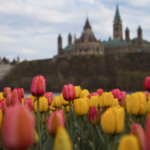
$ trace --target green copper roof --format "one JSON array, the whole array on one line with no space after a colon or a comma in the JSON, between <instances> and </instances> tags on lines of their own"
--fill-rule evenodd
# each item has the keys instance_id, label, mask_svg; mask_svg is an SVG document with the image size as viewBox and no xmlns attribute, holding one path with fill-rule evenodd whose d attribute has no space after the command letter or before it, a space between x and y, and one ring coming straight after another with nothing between
<instances>
[{"instance_id":1,"label":"green copper roof","mask_svg":"<svg viewBox=\"0 0 150 150\"><path fill-rule=\"evenodd\" d=\"M128 27L127 26L125 31L129 31Z\"/></svg>"},{"instance_id":2,"label":"green copper roof","mask_svg":"<svg viewBox=\"0 0 150 150\"><path fill-rule=\"evenodd\" d=\"M58 37L61 37L61 35L60 33Z\"/></svg>"},{"instance_id":3,"label":"green copper roof","mask_svg":"<svg viewBox=\"0 0 150 150\"><path fill-rule=\"evenodd\" d=\"M70 44L66 46L63 50L63 51L68 50L72 50L73 44Z\"/></svg>"},{"instance_id":4,"label":"green copper roof","mask_svg":"<svg viewBox=\"0 0 150 150\"><path fill-rule=\"evenodd\" d=\"M112 46L116 46L127 45L128 44L126 40L114 39L116 40L106 41L101 42L103 45L107 47Z\"/></svg>"},{"instance_id":5,"label":"green copper roof","mask_svg":"<svg viewBox=\"0 0 150 150\"><path fill-rule=\"evenodd\" d=\"M138 30L141 30L141 26L139 24Z\"/></svg>"},{"instance_id":6,"label":"green copper roof","mask_svg":"<svg viewBox=\"0 0 150 150\"><path fill-rule=\"evenodd\" d=\"M115 19L119 19L120 17L118 5L117 6L116 8Z\"/></svg>"},{"instance_id":7,"label":"green copper roof","mask_svg":"<svg viewBox=\"0 0 150 150\"><path fill-rule=\"evenodd\" d=\"M69 33L68 36L71 36L71 33Z\"/></svg>"},{"instance_id":8,"label":"green copper roof","mask_svg":"<svg viewBox=\"0 0 150 150\"><path fill-rule=\"evenodd\" d=\"M137 45L138 41L138 38L133 38L131 41L131 43L136 43ZM142 40L144 44L150 44L147 40L144 39Z\"/></svg>"}]
</instances>

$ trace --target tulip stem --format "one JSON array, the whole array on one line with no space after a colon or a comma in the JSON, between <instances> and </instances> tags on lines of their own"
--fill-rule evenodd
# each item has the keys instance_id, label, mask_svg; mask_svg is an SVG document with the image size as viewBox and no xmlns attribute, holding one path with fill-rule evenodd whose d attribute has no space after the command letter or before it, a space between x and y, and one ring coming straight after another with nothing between
<instances>
[{"instance_id":1,"label":"tulip stem","mask_svg":"<svg viewBox=\"0 0 150 150\"><path fill-rule=\"evenodd\" d=\"M106 134L107 138L107 150L109 147L109 136L110 135Z\"/></svg>"},{"instance_id":2,"label":"tulip stem","mask_svg":"<svg viewBox=\"0 0 150 150\"><path fill-rule=\"evenodd\" d=\"M81 133L82 145L82 150L84 150L84 137L83 124L83 116L81 116Z\"/></svg>"},{"instance_id":3,"label":"tulip stem","mask_svg":"<svg viewBox=\"0 0 150 150\"><path fill-rule=\"evenodd\" d=\"M95 126L93 126L93 150L95 150Z\"/></svg>"},{"instance_id":4,"label":"tulip stem","mask_svg":"<svg viewBox=\"0 0 150 150\"><path fill-rule=\"evenodd\" d=\"M41 113L41 118L40 116L41 120L41 134L43 131L43 113Z\"/></svg>"},{"instance_id":5,"label":"tulip stem","mask_svg":"<svg viewBox=\"0 0 150 150\"><path fill-rule=\"evenodd\" d=\"M98 105L98 110L99 122L99 128L101 124L101 119L100 118L101 114L99 104Z\"/></svg>"},{"instance_id":6,"label":"tulip stem","mask_svg":"<svg viewBox=\"0 0 150 150\"><path fill-rule=\"evenodd\" d=\"M112 141L112 150L115 150L115 136L113 136Z\"/></svg>"},{"instance_id":7,"label":"tulip stem","mask_svg":"<svg viewBox=\"0 0 150 150\"><path fill-rule=\"evenodd\" d=\"M71 106L71 101L69 101L69 106L70 118L70 135L71 141L72 139L72 119ZM73 142L74 141L72 141L72 142Z\"/></svg>"},{"instance_id":8,"label":"tulip stem","mask_svg":"<svg viewBox=\"0 0 150 150\"><path fill-rule=\"evenodd\" d=\"M42 150L41 139L40 126L40 118L39 105L39 96L37 96L37 116L38 128L39 142L39 146L40 150Z\"/></svg>"},{"instance_id":9,"label":"tulip stem","mask_svg":"<svg viewBox=\"0 0 150 150\"><path fill-rule=\"evenodd\" d=\"M65 128L66 126L66 106L64 106L64 111L65 123Z\"/></svg>"}]
</instances>

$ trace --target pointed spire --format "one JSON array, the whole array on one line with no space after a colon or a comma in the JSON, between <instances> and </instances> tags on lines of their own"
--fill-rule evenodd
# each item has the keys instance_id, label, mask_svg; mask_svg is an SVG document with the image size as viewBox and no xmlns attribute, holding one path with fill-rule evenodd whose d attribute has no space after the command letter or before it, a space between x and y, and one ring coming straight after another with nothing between
<instances>
[{"instance_id":1,"label":"pointed spire","mask_svg":"<svg viewBox=\"0 0 150 150\"><path fill-rule=\"evenodd\" d=\"M118 3L116 7L115 19L120 19L119 8L118 7Z\"/></svg>"},{"instance_id":2,"label":"pointed spire","mask_svg":"<svg viewBox=\"0 0 150 150\"><path fill-rule=\"evenodd\" d=\"M88 18L87 18L84 28L84 29L88 28L92 29L91 28Z\"/></svg>"},{"instance_id":3,"label":"pointed spire","mask_svg":"<svg viewBox=\"0 0 150 150\"><path fill-rule=\"evenodd\" d=\"M129 31L128 27L127 26L125 31Z\"/></svg>"},{"instance_id":4,"label":"pointed spire","mask_svg":"<svg viewBox=\"0 0 150 150\"><path fill-rule=\"evenodd\" d=\"M139 24L138 30L141 30L141 26Z\"/></svg>"}]
</instances>

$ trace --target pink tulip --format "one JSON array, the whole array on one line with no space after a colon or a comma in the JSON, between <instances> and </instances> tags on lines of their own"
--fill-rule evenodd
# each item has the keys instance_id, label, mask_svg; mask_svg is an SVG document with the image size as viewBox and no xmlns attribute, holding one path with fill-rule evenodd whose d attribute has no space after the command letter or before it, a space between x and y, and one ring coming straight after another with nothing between
<instances>
[{"instance_id":1,"label":"pink tulip","mask_svg":"<svg viewBox=\"0 0 150 150\"><path fill-rule=\"evenodd\" d=\"M90 109L88 116L89 123L92 125L97 125L99 121L99 118L98 113L95 107L94 107Z\"/></svg>"},{"instance_id":2,"label":"pink tulip","mask_svg":"<svg viewBox=\"0 0 150 150\"><path fill-rule=\"evenodd\" d=\"M145 90L146 90L150 91L150 77L146 77L145 81L144 82L144 86Z\"/></svg>"},{"instance_id":3,"label":"pink tulip","mask_svg":"<svg viewBox=\"0 0 150 150\"><path fill-rule=\"evenodd\" d=\"M49 106L50 105L51 105L53 98L53 93L52 92L48 92L44 94L44 97L47 98Z\"/></svg>"},{"instance_id":4,"label":"pink tulip","mask_svg":"<svg viewBox=\"0 0 150 150\"><path fill-rule=\"evenodd\" d=\"M21 98L24 98L24 89L22 88L17 88L17 89L19 92L21 96Z\"/></svg>"},{"instance_id":5,"label":"pink tulip","mask_svg":"<svg viewBox=\"0 0 150 150\"><path fill-rule=\"evenodd\" d=\"M34 141L34 131L35 119L28 109L21 105L16 104L15 106L8 108L5 114L2 126L1 134L2 138L1 137L2 143L2 144L6 149L17 150L26 150L33 145Z\"/></svg>"},{"instance_id":6,"label":"pink tulip","mask_svg":"<svg viewBox=\"0 0 150 150\"><path fill-rule=\"evenodd\" d=\"M103 89L99 88L101 89L97 89L96 94L97 92L99 96L101 96L103 92Z\"/></svg>"},{"instance_id":7,"label":"pink tulip","mask_svg":"<svg viewBox=\"0 0 150 150\"><path fill-rule=\"evenodd\" d=\"M6 100L4 99L3 98L0 102L0 109L2 109L3 115L5 113L7 108L6 105Z\"/></svg>"},{"instance_id":8,"label":"pink tulip","mask_svg":"<svg viewBox=\"0 0 150 150\"><path fill-rule=\"evenodd\" d=\"M6 98L9 93L11 93L11 88L9 87L5 87L3 91L3 96Z\"/></svg>"},{"instance_id":9,"label":"pink tulip","mask_svg":"<svg viewBox=\"0 0 150 150\"><path fill-rule=\"evenodd\" d=\"M75 89L73 84L67 84L69 85L64 85L63 88L62 93L64 100L69 101L70 100L74 100L76 96L76 94Z\"/></svg>"},{"instance_id":10,"label":"pink tulip","mask_svg":"<svg viewBox=\"0 0 150 150\"><path fill-rule=\"evenodd\" d=\"M150 116L149 116L146 121L146 126L145 130L146 134L146 150L150 150Z\"/></svg>"},{"instance_id":11,"label":"pink tulip","mask_svg":"<svg viewBox=\"0 0 150 150\"><path fill-rule=\"evenodd\" d=\"M120 102L121 98L121 93L119 89L117 88L118 89L114 89L113 88L112 93L115 99L116 97Z\"/></svg>"},{"instance_id":12,"label":"pink tulip","mask_svg":"<svg viewBox=\"0 0 150 150\"><path fill-rule=\"evenodd\" d=\"M30 93L34 96L41 96L45 94L46 88L46 81L44 77L40 75L41 76L38 76L34 77L31 85Z\"/></svg>"},{"instance_id":13,"label":"pink tulip","mask_svg":"<svg viewBox=\"0 0 150 150\"><path fill-rule=\"evenodd\" d=\"M144 131L142 127L140 126L142 125L136 124L132 124L131 129L131 134L136 135L138 137L140 144L142 148L142 150L146 150L146 136Z\"/></svg>"},{"instance_id":14,"label":"pink tulip","mask_svg":"<svg viewBox=\"0 0 150 150\"><path fill-rule=\"evenodd\" d=\"M120 92L121 96L121 99L126 99L126 91L122 91Z\"/></svg>"},{"instance_id":15,"label":"pink tulip","mask_svg":"<svg viewBox=\"0 0 150 150\"><path fill-rule=\"evenodd\" d=\"M15 105L16 103L20 103L21 105L21 96L19 90L15 88L12 92L11 96L10 105Z\"/></svg>"},{"instance_id":16,"label":"pink tulip","mask_svg":"<svg viewBox=\"0 0 150 150\"><path fill-rule=\"evenodd\" d=\"M10 106L11 97L12 93L9 93L6 98L6 105L9 106Z\"/></svg>"},{"instance_id":17,"label":"pink tulip","mask_svg":"<svg viewBox=\"0 0 150 150\"><path fill-rule=\"evenodd\" d=\"M62 110L58 110L52 113L51 114L48 119L47 128L47 130L49 134L54 136L56 133L58 126L60 126L64 127L65 122L64 115L63 111Z\"/></svg>"},{"instance_id":18,"label":"pink tulip","mask_svg":"<svg viewBox=\"0 0 150 150\"><path fill-rule=\"evenodd\" d=\"M146 96L147 101L149 98L149 93L146 91L144 91L144 92Z\"/></svg>"},{"instance_id":19,"label":"pink tulip","mask_svg":"<svg viewBox=\"0 0 150 150\"><path fill-rule=\"evenodd\" d=\"M94 92L90 94L86 97L89 99L92 97L90 96L94 96L98 95L99 97L98 93Z\"/></svg>"},{"instance_id":20,"label":"pink tulip","mask_svg":"<svg viewBox=\"0 0 150 150\"><path fill-rule=\"evenodd\" d=\"M32 98L27 98L24 102L24 106L30 110L31 111L35 110L34 109L34 107L33 103Z\"/></svg>"}]
</instances>

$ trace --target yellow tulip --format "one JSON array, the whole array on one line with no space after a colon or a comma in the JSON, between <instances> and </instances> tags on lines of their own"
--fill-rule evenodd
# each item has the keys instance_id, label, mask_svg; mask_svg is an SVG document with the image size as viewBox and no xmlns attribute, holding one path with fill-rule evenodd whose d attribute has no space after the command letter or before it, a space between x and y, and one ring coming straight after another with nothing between
<instances>
[{"instance_id":1,"label":"yellow tulip","mask_svg":"<svg viewBox=\"0 0 150 150\"><path fill-rule=\"evenodd\" d=\"M133 94L132 94L129 99L129 104L127 104L129 108L127 108L127 111L129 111L129 114L139 116L141 116L145 114L147 109L147 103L145 94L142 92L137 92Z\"/></svg>"},{"instance_id":2,"label":"yellow tulip","mask_svg":"<svg viewBox=\"0 0 150 150\"><path fill-rule=\"evenodd\" d=\"M2 125L3 114L2 116L2 109L0 109L0 129Z\"/></svg>"},{"instance_id":3,"label":"yellow tulip","mask_svg":"<svg viewBox=\"0 0 150 150\"><path fill-rule=\"evenodd\" d=\"M22 104L23 106L24 104L25 99L21 98Z\"/></svg>"},{"instance_id":4,"label":"yellow tulip","mask_svg":"<svg viewBox=\"0 0 150 150\"><path fill-rule=\"evenodd\" d=\"M105 107L109 107L113 106L114 102L114 97L111 92L104 92L103 91L102 96L99 97L100 105L100 107L105 108Z\"/></svg>"},{"instance_id":5,"label":"yellow tulip","mask_svg":"<svg viewBox=\"0 0 150 150\"><path fill-rule=\"evenodd\" d=\"M69 112L70 107L68 105L66 108L66 112Z\"/></svg>"},{"instance_id":6,"label":"yellow tulip","mask_svg":"<svg viewBox=\"0 0 150 150\"><path fill-rule=\"evenodd\" d=\"M46 98L43 96L42 95L39 99L39 111L42 112L46 112L48 109L48 102L47 98ZM35 100L34 105L35 112L37 112L37 100L36 102Z\"/></svg>"},{"instance_id":7,"label":"yellow tulip","mask_svg":"<svg viewBox=\"0 0 150 150\"><path fill-rule=\"evenodd\" d=\"M73 150L72 142L71 141L69 136L67 132L64 127L59 126L56 133L54 144L54 148L52 149L57 150Z\"/></svg>"},{"instance_id":8,"label":"yellow tulip","mask_svg":"<svg viewBox=\"0 0 150 150\"><path fill-rule=\"evenodd\" d=\"M49 113L49 115L54 111L50 110Z\"/></svg>"},{"instance_id":9,"label":"yellow tulip","mask_svg":"<svg viewBox=\"0 0 150 150\"><path fill-rule=\"evenodd\" d=\"M116 98L114 98L114 102L113 107L118 105L118 99Z\"/></svg>"},{"instance_id":10,"label":"yellow tulip","mask_svg":"<svg viewBox=\"0 0 150 150\"><path fill-rule=\"evenodd\" d=\"M93 107L97 108L98 107L98 103L99 101L98 100L99 96L92 96L90 97L89 106L91 108Z\"/></svg>"},{"instance_id":11,"label":"yellow tulip","mask_svg":"<svg viewBox=\"0 0 150 150\"><path fill-rule=\"evenodd\" d=\"M60 101L60 105L67 106L69 105L69 101L64 100L62 93L61 93L59 97Z\"/></svg>"},{"instance_id":12,"label":"yellow tulip","mask_svg":"<svg viewBox=\"0 0 150 150\"><path fill-rule=\"evenodd\" d=\"M118 134L122 132L124 128L124 123L125 115L124 108L123 108L119 105L115 106L117 107L111 107L106 111L104 112L102 117L101 119L101 123L103 131L108 134L116 134L114 133Z\"/></svg>"},{"instance_id":13,"label":"yellow tulip","mask_svg":"<svg viewBox=\"0 0 150 150\"><path fill-rule=\"evenodd\" d=\"M0 95L0 100L5 99L3 96L3 92L1 92Z\"/></svg>"},{"instance_id":14,"label":"yellow tulip","mask_svg":"<svg viewBox=\"0 0 150 150\"><path fill-rule=\"evenodd\" d=\"M90 94L88 90L86 89L85 89L81 91L80 94L80 98L86 97Z\"/></svg>"},{"instance_id":15,"label":"yellow tulip","mask_svg":"<svg viewBox=\"0 0 150 150\"><path fill-rule=\"evenodd\" d=\"M81 91L81 87L79 86L75 86L74 89L75 87L76 97L77 98L81 97L80 96Z\"/></svg>"},{"instance_id":16,"label":"yellow tulip","mask_svg":"<svg viewBox=\"0 0 150 150\"><path fill-rule=\"evenodd\" d=\"M56 108L61 107L60 98L60 96L58 96L54 97L54 98L51 105Z\"/></svg>"},{"instance_id":17,"label":"yellow tulip","mask_svg":"<svg viewBox=\"0 0 150 150\"><path fill-rule=\"evenodd\" d=\"M56 110L55 107L54 108L51 104L49 107L50 110L55 111Z\"/></svg>"},{"instance_id":18,"label":"yellow tulip","mask_svg":"<svg viewBox=\"0 0 150 150\"><path fill-rule=\"evenodd\" d=\"M89 108L89 104L87 99L81 98L79 99L74 100L74 109L77 115L81 116L85 116L84 115L88 114Z\"/></svg>"},{"instance_id":19,"label":"yellow tulip","mask_svg":"<svg viewBox=\"0 0 150 150\"><path fill-rule=\"evenodd\" d=\"M28 97L28 98L32 98L32 100L33 102L37 100L37 97L32 95L31 95L29 96Z\"/></svg>"},{"instance_id":20,"label":"yellow tulip","mask_svg":"<svg viewBox=\"0 0 150 150\"><path fill-rule=\"evenodd\" d=\"M39 141L39 137L35 129L34 130L34 144L37 144Z\"/></svg>"},{"instance_id":21,"label":"yellow tulip","mask_svg":"<svg viewBox=\"0 0 150 150\"><path fill-rule=\"evenodd\" d=\"M120 142L118 146L118 150L140 150L140 147L139 142L136 136L131 134L127 135L124 135L123 138L122 136Z\"/></svg>"}]
</instances>

